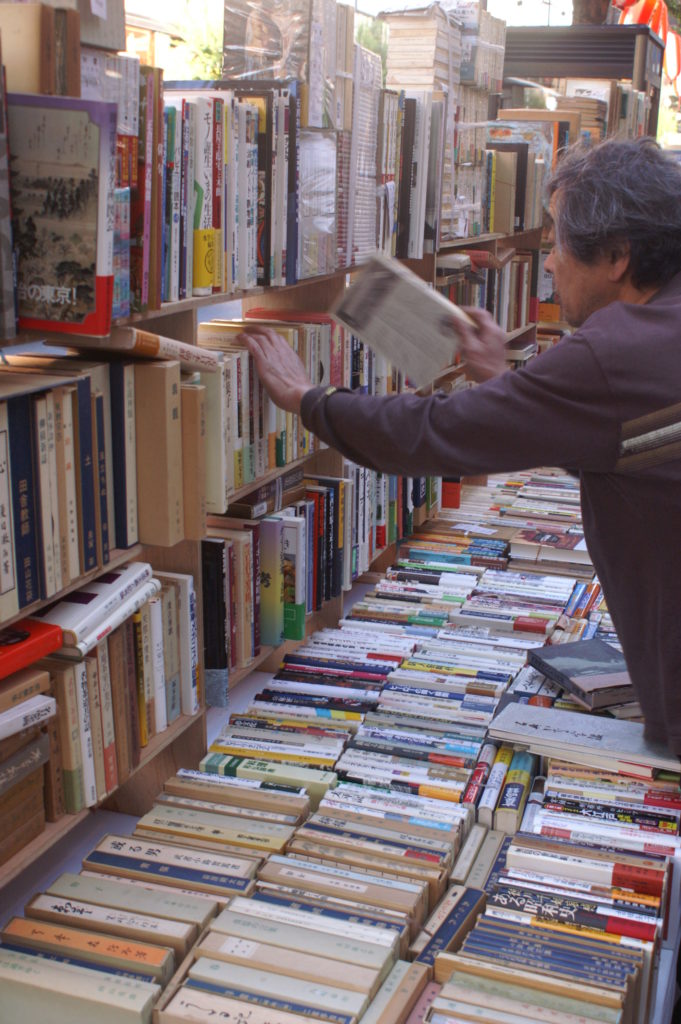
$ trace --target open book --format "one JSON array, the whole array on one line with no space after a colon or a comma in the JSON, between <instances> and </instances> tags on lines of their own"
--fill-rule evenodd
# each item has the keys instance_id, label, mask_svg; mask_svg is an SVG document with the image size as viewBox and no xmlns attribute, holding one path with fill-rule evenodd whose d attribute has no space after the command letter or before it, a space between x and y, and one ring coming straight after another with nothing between
<instances>
[{"instance_id":1,"label":"open book","mask_svg":"<svg viewBox=\"0 0 681 1024\"><path fill-rule=\"evenodd\" d=\"M376 352L385 357L406 375L410 383L419 388L429 384L453 363L458 346L457 325L473 325L473 321L461 310L396 260L376 254L368 261L332 311L333 316Z\"/></svg>"}]
</instances>

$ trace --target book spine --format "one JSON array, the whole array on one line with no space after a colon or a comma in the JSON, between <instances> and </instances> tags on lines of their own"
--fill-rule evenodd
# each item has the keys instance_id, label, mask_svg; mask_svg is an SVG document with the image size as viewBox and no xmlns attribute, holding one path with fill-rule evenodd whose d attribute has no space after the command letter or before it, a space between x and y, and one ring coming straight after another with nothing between
<instances>
[{"instance_id":1,"label":"book spine","mask_svg":"<svg viewBox=\"0 0 681 1024\"><path fill-rule=\"evenodd\" d=\"M152 666L154 697L154 731L158 733L166 730L168 724L166 704L166 684L164 658L164 630L162 598L159 594L149 600L151 634L150 639L152 655Z\"/></svg>"},{"instance_id":2,"label":"book spine","mask_svg":"<svg viewBox=\"0 0 681 1024\"><path fill-rule=\"evenodd\" d=\"M110 793L118 786L118 775L112 687L108 645L105 639L97 646L96 651L102 726L103 756L106 792Z\"/></svg>"},{"instance_id":3,"label":"book spine","mask_svg":"<svg viewBox=\"0 0 681 1024\"><path fill-rule=\"evenodd\" d=\"M137 520L135 418L135 380L133 363L111 362L110 372L111 407L112 411L112 440L116 455L113 461L115 528L117 547L128 548L138 542Z\"/></svg>"},{"instance_id":4,"label":"book spine","mask_svg":"<svg viewBox=\"0 0 681 1024\"><path fill-rule=\"evenodd\" d=\"M40 578L38 554L38 525L36 517L36 486L31 455L33 448L30 397L20 396L8 400L6 404L9 436L9 459L11 478L11 493L17 574L18 609L36 601L40 596Z\"/></svg>"},{"instance_id":5,"label":"book spine","mask_svg":"<svg viewBox=\"0 0 681 1024\"><path fill-rule=\"evenodd\" d=\"M212 203L213 189L213 102L209 99L199 98L196 102L197 115L196 119L193 223L193 296L206 295L212 293L215 258Z\"/></svg>"},{"instance_id":6,"label":"book spine","mask_svg":"<svg viewBox=\"0 0 681 1024\"><path fill-rule=\"evenodd\" d=\"M143 650L142 623L142 612L138 610L132 615L133 627L136 685L136 699L139 739L140 747L146 746L149 741L148 720L146 702L145 673L145 662Z\"/></svg>"},{"instance_id":7,"label":"book spine","mask_svg":"<svg viewBox=\"0 0 681 1024\"><path fill-rule=\"evenodd\" d=\"M74 399L77 405L77 428L76 463L79 468L76 479L79 486L77 491L80 526L80 540L81 546L80 559L82 571L88 572L97 566L94 482L94 459L92 441L91 379L87 377L78 377Z\"/></svg>"},{"instance_id":8,"label":"book spine","mask_svg":"<svg viewBox=\"0 0 681 1024\"><path fill-rule=\"evenodd\" d=\"M84 806L83 765L79 729L75 671L70 668L65 671L56 673L54 678L55 694L59 708L58 721L62 759L63 785L65 809L67 813L78 813Z\"/></svg>"},{"instance_id":9,"label":"book spine","mask_svg":"<svg viewBox=\"0 0 681 1024\"><path fill-rule=\"evenodd\" d=\"M90 715L90 706L87 675L87 667L84 661L74 664L78 720L80 733L81 752L83 769L84 798L86 807L96 806L97 801L97 792L95 774L94 754Z\"/></svg>"}]
</instances>

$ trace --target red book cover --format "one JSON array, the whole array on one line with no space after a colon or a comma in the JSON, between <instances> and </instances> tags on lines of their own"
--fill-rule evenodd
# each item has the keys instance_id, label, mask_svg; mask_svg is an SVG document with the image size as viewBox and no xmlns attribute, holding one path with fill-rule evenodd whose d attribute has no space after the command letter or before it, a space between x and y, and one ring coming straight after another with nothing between
<instances>
[{"instance_id":1,"label":"red book cover","mask_svg":"<svg viewBox=\"0 0 681 1024\"><path fill-rule=\"evenodd\" d=\"M21 328L100 336L109 335L113 295L113 196L116 168L116 104L69 97L11 93L7 94L11 158L12 226L17 268L18 323Z\"/></svg>"},{"instance_id":2,"label":"red book cover","mask_svg":"<svg viewBox=\"0 0 681 1024\"><path fill-rule=\"evenodd\" d=\"M58 650L62 645L62 632L60 627L36 619L26 618L0 630L0 680L11 674Z\"/></svg>"}]
</instances>

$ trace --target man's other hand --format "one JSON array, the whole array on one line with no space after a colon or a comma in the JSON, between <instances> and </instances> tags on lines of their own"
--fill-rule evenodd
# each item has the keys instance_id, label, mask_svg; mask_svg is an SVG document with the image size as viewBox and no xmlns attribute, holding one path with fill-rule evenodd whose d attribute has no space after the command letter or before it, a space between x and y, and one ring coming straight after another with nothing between
<instances>
[{"instance_id":1,"label":"man's other hand","mask_svg":"<svg viewBox=\"0 0 681 1024\"><path fill-rule=\"evenodd\" d=\"M287 411L299 414L303 395L313 386L300 359L285 339L273 329L262 325L252 325L239 337L247 346L255 361L257 372L267 392L276 405Z\"/></svg>"},{"instance_id":2,"label":"man's other hand","mask_svg":"<svg viewBox=\"0 0 681 1024\"><path fill-rule=\"evenodd\" d=\"M506 334L487 311L476 308L463 307L468 316L474 321L476 327L468 327L457 322L457 332L460 337L460 350L468 376L478 384L499 375L508 369L505 354Z\"/></svg>"}]
</instances>

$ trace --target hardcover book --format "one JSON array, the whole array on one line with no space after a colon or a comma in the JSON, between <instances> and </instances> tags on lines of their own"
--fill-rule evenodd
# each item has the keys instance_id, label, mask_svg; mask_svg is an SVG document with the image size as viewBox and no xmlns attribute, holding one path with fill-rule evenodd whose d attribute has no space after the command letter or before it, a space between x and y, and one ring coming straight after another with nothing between
<instances>
[{"instance_id":1,"label":"hardcover book","mask_svg":"<svg viewBox=\"0 0 681 1024\"><path fill-rule=\"evenodd\" d=\"M633 700L635 695L623 655L615 648L597 637L592 639L532 649L528 653L528 660L530 664L570 693L579 703L591 709L596 709Z\"/></svg>"},{"instance_id":2,"label":"hardcover book","mask_svg":"<svg viewBox=\"0 0 681 1024\"><path fill-rule=\"evenodd\" d=\"M8 97L9 130L11 139L10 170L13 205L13 236L18 268L18 310L20 327L103 336L109 333L113 294L113 201L116 149L116 104L52 96L10 93Z\"/></svg>"},{"instance_id":3,"label":"hardcover book","mask_svg":"<svg viewBox=\"0 0 681 1024\"><path fill-rule=\"evenodd\" d=\"M60 648L62 643L62 632L59 626L31 618L27 618L0 630L0 679L4 679L9 675L32 664L38 659L47 655Z\"/></svg>"}]
</instances>

